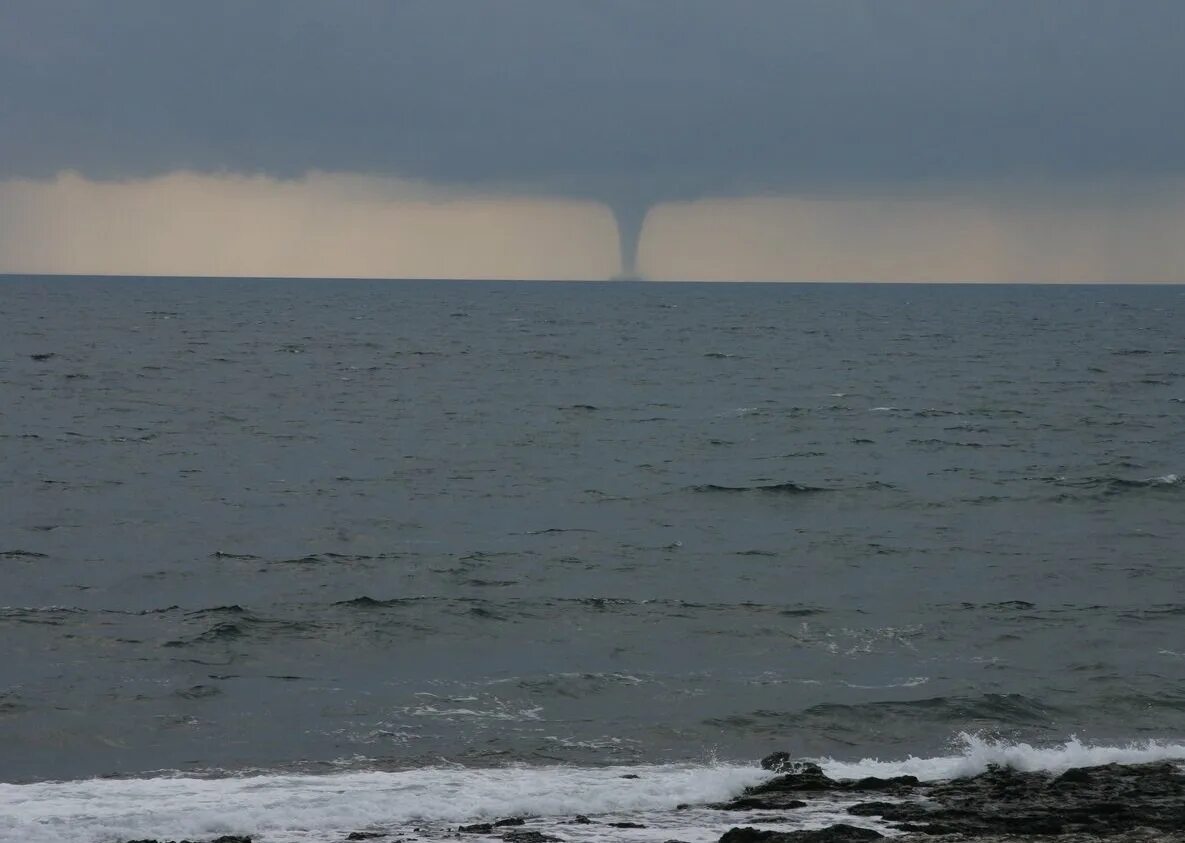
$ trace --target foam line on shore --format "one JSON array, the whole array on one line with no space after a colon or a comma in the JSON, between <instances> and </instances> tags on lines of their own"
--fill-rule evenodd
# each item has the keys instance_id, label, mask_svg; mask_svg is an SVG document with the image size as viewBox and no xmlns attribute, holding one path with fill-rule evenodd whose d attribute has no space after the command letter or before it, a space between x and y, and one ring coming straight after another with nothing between
<instances>
[{"instance_id":1,"label":"foam line on shore","mask_svg":"<svg viewBox=\"0 0 1185 843\"><path fill-rule=\"evenodd\" d=\"M492 769L428 768L394 772L356 772L327 775L272 775L220 778L165 777L140 779L99 779L0 786L0 839L22 840L26 843L100 843L138 838L207 838L221 834L254 833L267 840L288 836L284 832L330 832L373 825L395 825L419 822L458 822L506 816L552 816L670 810L683 803L696 804L727 799L771 774L750 765L666 765L594 768L562 767L512 767Z\"/></svg>"}]
</instances>

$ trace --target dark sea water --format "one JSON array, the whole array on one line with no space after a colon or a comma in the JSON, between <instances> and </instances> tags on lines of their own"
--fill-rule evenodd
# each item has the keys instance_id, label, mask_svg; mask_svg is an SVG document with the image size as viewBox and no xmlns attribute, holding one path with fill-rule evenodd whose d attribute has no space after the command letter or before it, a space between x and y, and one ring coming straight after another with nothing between
<instances>
[{"instance_id":1,"label":"dark sea water","mask_svg":"<svg viewBox=\"0 0 1185 843\"><path fill-rule=\"evenodd\" d=\"M30 840L115 839L126 831L169 833L168 819L103 821L75 839L47 829L41 782L119 774L129 787L150 787L157 770L206 777L246 771L280 783L415 781L419 802L493 768L585 789L624 764L662 776L718 776L707 790L678 790L682 802L754 781L753 760L776 748L842 763L964 758L979 752L1103 751L1135 744L1179 752L1185 721L1185 287L575 284L12 278L0 279L0 780L17 829ZM371 821L446 814L366 815Z\"/></svg>"}]
</instances>

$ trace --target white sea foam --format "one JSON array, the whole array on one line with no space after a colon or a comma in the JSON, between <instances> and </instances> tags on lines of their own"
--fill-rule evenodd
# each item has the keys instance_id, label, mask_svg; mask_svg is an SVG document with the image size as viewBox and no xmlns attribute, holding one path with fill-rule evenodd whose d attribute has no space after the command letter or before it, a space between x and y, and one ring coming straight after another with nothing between
<instances>
[{"instance_id":1,"label":"white sea foam","mask_svg":"<svg viewBox=\"0 0 1185 843\"><path fill-rule=\"evenodd\" d=\"M928 676L918 676L916 677L910 677L883 684L860 684L843 681L840 684L853 689L870 690L877 690L895 688L908 688L917 687L930 681Z\"/></svg>"},{"instance_id":2,"label":"white sea foam","mask_svg":"<svg viewBox=\"0 0 1185 843\"><path fill-rule=\"evenodd\" d=\"M1181 477L1173 473L1161 476L1148 478L1145 482L1151 485L1179 485L1181 482Z\"/></svg>"},{"instance_id":3,"label":"white sea foam","mask_svg":"<svg viewBox=\"0 0 1185 843\"><path fill-rule=\"evenodd\" d=\"M540 713L544 709L540 706L528 707L519 709L499 708L492 710L479 710L471 708L441 708L429 705L418 706L399 709L411 716L439 718L447 720L453 720L459 718L468 719L503 720L516 721L541 719Z\"/></svg>"},{"instance_id":4,"label":"white sea foam","mask_svg":"<svg viewBox=\"0 0 1185 843\"><path fill-rule=\"evenodd\" d=\"M0 839L26 843L108 843L142 837L207 839L221 834L252 833L260 843L294 843L360 828L418 823L455 823L483 818L672 811L678 804L722 801L770 775L752 765L667 765L594 768L556 767L516 767L495 769L427 768L397 772L357 772L327 775L274 775L212 779L176 777L119 780L101 779L0 786Z\"/></svg>"},{"instance_id":5,"label":"white sea foam","mask_svg":"<svg viewBox=\"0 0 1185 843\"><path fill-rule=\"evenodd\" d=\"M740 813L726 817L707 809L675 810L679 804L699 805L722 801L773 775L753 765L635 765L598 768L560 767L514 767L494 769L439 767L393 772L354 772L325 775L260 775L202 779L179 776L139 779L0 784L0 840L27 843L110 843L143 837L209 839L222 834L249 833L260 843L312 843L366 828L393 829L406 838L414 825L442 831L451 824L511 816L537 817L531 825L575 843L602 839L605 825L575 826L560 823L578 813L603 821L626 819L647 824L647 830L616 831L615 837L635 843L656 843L674 837L694 843L717 841L723 824L745 823ZM1021 770L1059 772L1077 766L1185 759L1185 744L1155 741L1119 746L1090 745L1073 738L1059 746L1037 747L962 734L960 752L945 756L887 761L870 759L854 762L820 759L826 774L838 779L911 774L926 781L976 775L997 764ZM815 827L854 820L845 810L850 801L827 799L785 816L784 822L764 826L772 829ZM877 821L859 822L893 834Z\"/></svg>"},{"instance_id":6,"label":"white sea foam","mask_svg":"<svg viewBox=\"0 0 1185 843\"><path fill-rule=\"evenodd\" d=\"M1185 760L1185 743L1151 741L1115 746L1085 744L1075 737L1058 746L1036 747L1029 744L995 740L962 732L956 740L962 751L957 754L928 758L909 757L903 760L886 761L871 759L851 762L821 759L819 763L828 776L839 779L850 779L871 776L885 777L901 775L913 775L923 780L951 779L977 775L992 766L1004 766L1026 772L1039 771L1061 772L1071 768L1116 763L1128 764L1167 760Z\"/></svg>"}]
</instances>

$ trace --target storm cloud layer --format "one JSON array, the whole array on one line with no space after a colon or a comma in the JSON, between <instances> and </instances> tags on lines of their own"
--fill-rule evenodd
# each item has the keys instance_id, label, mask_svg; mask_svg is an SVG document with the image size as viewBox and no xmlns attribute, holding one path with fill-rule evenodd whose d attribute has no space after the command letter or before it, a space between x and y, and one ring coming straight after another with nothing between
<instances>
[{"instance_id":1,"label":"storm cloud layer","mask_svg":"<svg viewBox=\"0 0 1185 843\"><path fill-rule=\"evenodd\" d=\"M4 175L46 175L67 167L92 175L144 175L185 167L297 175L311 169L378 172L450 182L509 184L597 194L644 187L662 198L792 187L858 186L869 181L1185 171L1185 49L1185 6L1176 0L991 0L859 2L848 0L599 0L585 3L545 0L357 2L204 0L200 3L161 3L154 0L7 1L3 15L0 163Z\"/></svg>"},{"instance_id":2,"label":"storm cloud layer","mask_svg":"<svg viewBox=\"0 0 1185 843\"><path fill-rule=\"evenodd\" d=\"M1039 182L1135 184L1142 191L1185 174L1185 5L1177 0L633 0L390 0L161 3L156 0L4 0L0 13L0 179L45 179L67 170L92 179L149 178L178 171L294 178L319 171L398 177L481 193L546 195L604 201L618 215L627 269L647 209L660 202L761 195L876 197L973 184L980 190Z\"/></svg>"}]
</instances>

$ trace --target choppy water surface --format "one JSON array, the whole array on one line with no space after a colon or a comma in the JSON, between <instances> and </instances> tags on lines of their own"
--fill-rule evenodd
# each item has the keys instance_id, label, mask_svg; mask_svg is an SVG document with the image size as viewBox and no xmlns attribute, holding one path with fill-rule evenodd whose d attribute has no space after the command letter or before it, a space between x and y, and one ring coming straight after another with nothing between
<instances>
[{"instance_id":1,"label":"choppy water surface","mask_svg":"<svg viewBox=\"0 0 1185 843\"><path fill-rule=\"evenodd\" d=\"M940 754L961 730L1033 742L1171 740L1185 734L1185 591L1181 588L1185 506L1185 290L1178 287L933 287L40 280L0 280L0 656L0 780L22 782L161 770L382 771L441 764L616 765L748 761L774 748L840 759Z\"/></svg>"}]
</instances>

